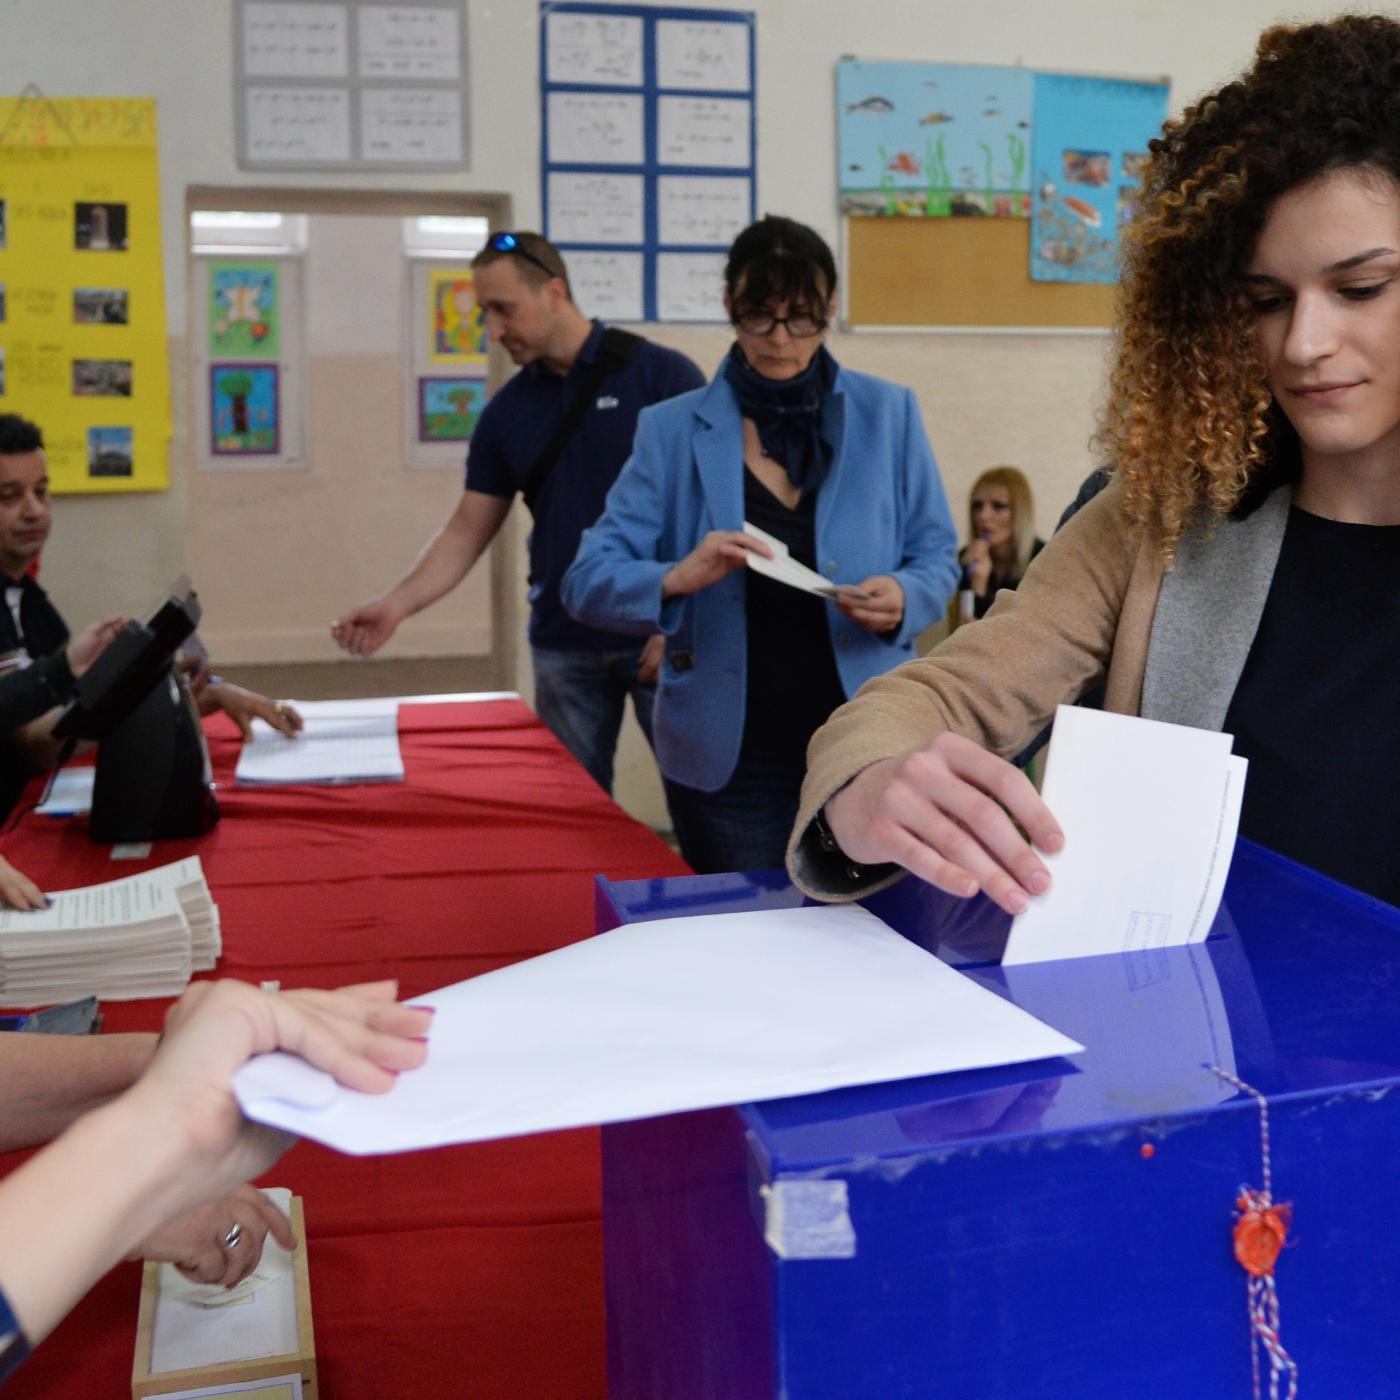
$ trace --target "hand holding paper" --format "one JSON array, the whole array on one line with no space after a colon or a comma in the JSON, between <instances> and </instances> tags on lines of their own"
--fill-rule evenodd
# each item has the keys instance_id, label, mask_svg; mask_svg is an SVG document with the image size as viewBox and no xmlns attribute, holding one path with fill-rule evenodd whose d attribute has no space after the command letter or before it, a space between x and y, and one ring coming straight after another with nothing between
<instances>
[{"instance_id":1,"label":"hand holding paper","mask_svg":"<svg viewBox=\"0 0 1400 1400\"><path fill-rule=\"evenodd\" d=\"M1136 952L1202 941L1210 931L1229 871L1240 814L1247 761L1231 754L1232 735L1070 706L1058 707L1044 782L1044 797L1064 827L1067 839L1063 853L1046 857L1055 879L1053 890L1014 920L1003 962L1013 964L1105 953Z\"/></svg>"},{"instance_id":2,"label":"hand holding paper","mask_svg":"<svg viewBox=\"0 0 1400 1400\"><path fill-rule=\"evenodd\" d=\"M427 1062L379 1097L355 1093L289 1056L269 1055L250 1062L234 1079L238 1099L249 1117L356 1154L399 1151L772 1098L843 1086L1076 1053L1081 1047L901 937L863 909L848 905L681 918L626 926L431 994L436 1011Z\"/></svg>"},{"instance_id":3,"label":"hand holding paper","mask_svg":"<svg viewBox=\"0 0 1400 1400\"><path fill-rule=\"evenodd\" d=\"M833 599L866 603L872 601L872 594L862 587L854 585L838 585L792 558L785 543L751 523L745 522L742 534L767 549L768 557L755 550L747 555L746 562L755 571L797 590ZM903 607L902 589L900 590L900 615ZM898 584L891 578L890 582L898 589Z\"/></svg>"},{"instance_id":4,"label":"hand holding paper","mask_svg":"<svg viewBox=\"0 0 1400 1400\"><path fill-rule=\"evenodd\" d=\"M904 591L897 579L887 574L866 579L860 586L841 585L836 589L835 601L840 611L864 628L878 635L894 631L902 623L904 612Z\"/></svg>"},{"instance_id":5,"label":"hand holding paper","mask_svg":"<svg viewBox=\"0 0 1400 1400\"><path fill-rule=\"evenodd\" d=\"M1002 910L1014 914L1026 909L1030 896L1050 888L1050 875L1039 854L1059 850L1065 839L1050 810L1023 772L965 737L945 732L921 748L868 766L826 803L826 818L845 855L862 864L894 862L948 894L967 898L983 890ZM1035 851L1018 830L1012 819L1033 837Z\"/></svg>"},{"instance_id":6,"label":"hand holding paper","mask_svg":"<svg viewBox=\"0 0 1400 1400\"><path fill-rule=\"evenodd\" d=\"M773 545L786 552L786 546L766 535L760 539L748 533L749 527L744 531L709 531L692 552L671 567L663 578L662 593L664 598L689 595L712 585L749 561L773 554Z\"/></svg>"}]
</instances>

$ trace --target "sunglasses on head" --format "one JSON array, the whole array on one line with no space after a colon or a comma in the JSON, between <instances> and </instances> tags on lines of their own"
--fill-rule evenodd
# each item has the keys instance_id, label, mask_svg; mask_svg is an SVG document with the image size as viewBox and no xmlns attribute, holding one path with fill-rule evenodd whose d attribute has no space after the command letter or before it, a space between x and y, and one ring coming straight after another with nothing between
<instances>
[{"instance_id":1,"label":"sunglasses on head","mask_svg":"<svg viewBox=\"0 0 1400 1400\"><path fill-rule=\"evenodd\" d=\"M528 250L515 233L509 232L497 232L488 237L487 246L494 251L515 254L532 264L552 279L560 275L549 267L537 256Z\"/></svg>"}]
</instances>

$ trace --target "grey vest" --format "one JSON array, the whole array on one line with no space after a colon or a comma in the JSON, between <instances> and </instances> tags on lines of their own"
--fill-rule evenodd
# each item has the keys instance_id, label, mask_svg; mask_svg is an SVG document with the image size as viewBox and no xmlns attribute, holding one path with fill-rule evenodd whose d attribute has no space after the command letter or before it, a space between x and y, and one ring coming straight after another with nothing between
<instances>
[{"instance_id":1,"label":"grey vest","mask_svg":"<svg viewBox=\"0 0 1400 1400\"><path fill-rule=\"evenodd\" d=\"M1244 520L1228 519L1184 538L1175 568L1164 577L1152 627L1143 684L1141 712L1143 717L1206 729L1221 730L1261 618L1277 562L1293 493L1286 487L1275 490Z\"/></svg>"}]
</instances>

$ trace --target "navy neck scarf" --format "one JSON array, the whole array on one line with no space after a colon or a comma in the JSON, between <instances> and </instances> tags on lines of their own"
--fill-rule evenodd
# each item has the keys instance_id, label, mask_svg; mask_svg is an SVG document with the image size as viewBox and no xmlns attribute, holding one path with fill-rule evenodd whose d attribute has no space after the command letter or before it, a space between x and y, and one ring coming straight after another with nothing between
<instances>
[{"instance_id":1,"label":"navy neck scarf","mask_svg":"<svg viewBox=\"0 0 1400 1400\"><path fill-rule=\"evenodd\" d=\"M750 366L737 343L724 361L722 373L736 395L741 414L754 422L764 454L783 466L790 481L804 494L820 485L832 461L835 449L821 434L823 403L833 387L838 366L824 345L819 348L810 365L795 378L780 381L765 379Z\"/></svg>"}]
</instances>

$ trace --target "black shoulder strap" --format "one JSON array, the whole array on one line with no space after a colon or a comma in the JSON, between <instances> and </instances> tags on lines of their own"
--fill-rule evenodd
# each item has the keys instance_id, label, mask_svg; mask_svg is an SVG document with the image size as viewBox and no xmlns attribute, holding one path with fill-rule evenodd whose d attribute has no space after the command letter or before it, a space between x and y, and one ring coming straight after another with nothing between
<instances>
[{"instance_id":1,"label":"black shoulder strap","mask_svg":"<svg viewBox=\"0 0 1400 1400\"><path fill-rule=\"evenodd\" d=\"M598 355L574 399L531 469L522 491L526 503L533 513L535 504L553 468L580 424L606 376L623 368L631 361L643 341L642 337L614 327L606 327L601 338Z\"/></svg>"}]
</instances>

